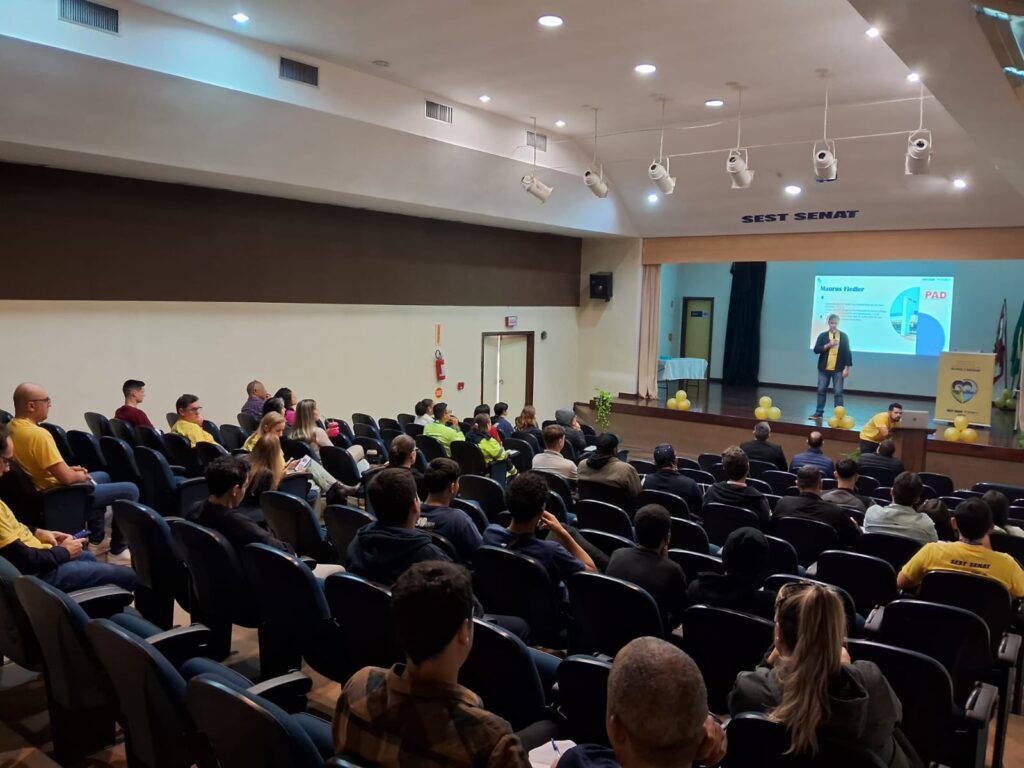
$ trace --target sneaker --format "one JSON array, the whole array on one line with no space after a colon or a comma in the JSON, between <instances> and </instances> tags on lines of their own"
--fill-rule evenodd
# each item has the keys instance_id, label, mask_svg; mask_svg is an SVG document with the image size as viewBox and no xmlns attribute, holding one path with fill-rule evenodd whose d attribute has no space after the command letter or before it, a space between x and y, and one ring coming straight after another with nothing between
<instances>
[{"instance_id":1,"label":"sneaker","mask_svg":"<svg viewBox=\"0 0 1024 768\"><path fill-rule=\"evenodd\" d=\"M109 551L109 539L105 539L97 544L90 541L87 545L87 551L91 553L96 559L99 562L107 562Z\"/></svg>"},{"instance_id":2,"label":"sneaker","mask_svg":"<svg viewBox=\"0 0 1024 768\"><path fill-rule=\"evenodd\" d=\"M126 547L121 550L122 551L116 552L110 549L107 554L107 562L113 564L131 566L132 562L130 549Z\"/></svg>"},{"instance_id":3,"label":"sneaker","mask_svg":"<svg viewBox=\"0 0 1024 768\"><path fill-rule=\"evenodd\" d=\"M808 417L809 420L820 420L823 418L823 414L813 414Z\"/></svg>"}]
</instances>

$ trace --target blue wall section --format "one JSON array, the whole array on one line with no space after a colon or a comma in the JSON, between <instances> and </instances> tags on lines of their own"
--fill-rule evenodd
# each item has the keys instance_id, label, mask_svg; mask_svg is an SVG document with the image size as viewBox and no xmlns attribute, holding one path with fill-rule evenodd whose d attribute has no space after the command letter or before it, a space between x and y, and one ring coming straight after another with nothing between
<instances>
[{"instance_id":1,"label":"blue wall section","mask_svg":"<svg viewBox=\"0 0 1024 768\"><path fill-rule=\"evenodd\" d=\"M1008 322L1012 328L1019 314L1024 286L1024 260L1011 261L903 262L774 262L768 264L762 319L760 380L767 383L813 386L815 382L815 360L808 343L813 301L813 280L815 275L937 275L954 277L954 296L950 351L992 351L998 314L1004 298L1008 300ZM853 389L934 397L938 357L857 353L857 339L851 338L855 361L847 386ZM670 280L663 271L662 306L667 308L669 297L676 301L676 316L682 296L714 296L715 308L711 378L720 378L731 282L730 263L671 265ZM662 339L666 338L666 322L671 322L676 339L672 344L671 355L678 355L678 316L668 319L662 310Z\"/></svg>"}]
</instances>

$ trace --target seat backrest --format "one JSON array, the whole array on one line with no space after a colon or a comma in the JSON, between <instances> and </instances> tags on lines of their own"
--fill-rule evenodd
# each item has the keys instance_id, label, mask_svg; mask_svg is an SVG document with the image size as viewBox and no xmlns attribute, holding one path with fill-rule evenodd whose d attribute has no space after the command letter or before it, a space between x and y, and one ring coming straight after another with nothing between
<instances>
[{"instance_id":1,"label":"seat backrest","mask_svg":"<svg viewBox=\"0 0 1024 768\"><path fill-rule=\"evenodd\" d=\"M784 495L788 488L795 485L797 479L794 473L774 469L770 470L765 470L759 478L769 484L775 494Z\"/></svg>"},{"instance_id":2,"label":"seat backrest","mask_svg":"<svg viewBox=\"0 0 1024 768\"><path fill-rule=\"evenodd\" d=\"M352 456L343 448L335 446L322 446L320 450L321 461L324 467L334 478L347 485L359 485L360 475L358 467Z\"/></svg>"},{"instance_id":3,"label":"seat backrest","mask_svg":"<svg viewBox=\"0 0 1024 768\"><path fill-rule=\"evenodd\" d=\"M812 564L823 551L830 549L839 549L838 533L828 524L820 521L797 517L785 517L775 520L775 535L787 541L793 545L797 552L800 564L806 567Z\"/></svg>"},{"instance_id":4,"label":"seat backrest","mask_svg":"<svg viewBox=\"0 0 1024 768\"><path fill-rule=\"evenodd\" d=\"M770 462L756 459L749 459L749 476L758 479L762 479L764 472L777 470L776 465Z\"/></svg>"},{"instance_id":5,"label":"seat backrest","mask_svg":"<svg viewBox=\"0 0 1024 768\"><path fill-rule=\"evenodd\" d=\"M722 546L733 531L745 527L752 527L759 530L763 527L756 513L744 508L726 504L716 503L708 503L703 505L701 513L705 530L711 543Z\"/></svg>"},{"instance_id":6,"label":"seat backrest","mask_svg":"<svg viewBox=\"0 0 1024 768\"><path fill-rule=\"evenodd\" d=\"M332 542L337 553L338 561L341 565L347 565L347 554L348 546L355 537L359 529L373 522L374 518L370 514L354 507L339 505L329 505L324 510L323 515L328 537Z\"/></svg>"},{"instance_id":7,"label":"seat backrest","mask_svg":"<svg viewBox=\"0 0 1024 768\"><path fill-rule=\"evenodd\" d=\"M230 452L231 451L238 450L242 448L248 435L241 427L230 424L224 424L220 426L220 430L223 441L223 447Z\"/></svg>"},{"instance_id":8,"label":"seat backrest","mask_svg":"<svg viewBox=\"0 0 1024 768\"><path fill-rule=\"evenodd\" d=\"M120 419L112 418L109 421L113 437L118 438L126 442L129 446L133 446L137 444L137 438L135 434L133 425Z\"/></svg>"},{"instance_id":9,"label":"seat backrest","mask_svg":"<svg viewBox=\"0 0 1024 768\"><path fill-rule=\"evenodd\" d=\"M665 491L650 489L643 489L639 495L636 504L637 509L650 504L656 504L663 507L674 517L690 520L690 511L687 503L683 498L676 494Z\"/></svg>"},{"instance_id":10,"label":"seat backrest","mask_svg":"<svg viewBox=\"0 0 1024 768\"><path fill-rule=\"evenodd\" d=\"M323 758L304 729L288 714L267 700L231 685L217 675L204 673L190 679L185 690L188 706L200 731L207 735L221 768L322 768Z\"/></svg>"},{"instance_id":11,"label":"seat backrest","mask_svg":"<svg viewBox=\"0 0 1024 768\"><path fill-rule=\"evenodd\" d=\"M385 445L386 446L390 447L395 439L405 435L404 431L388 428L382 428L380 431L380 438Z\"/></svg>"},{"instance_id":12,"label":"seat backrest","mask_svg":"<svg viewBox=\"0 0 1024 768\"><path fill-rule=\"evenodd\" d=\"M725 727L728 742L726 755L721 768L789 768L795 763L785 753L790 749L790 739L785 725L769 718L766 714L757 712L743 712L733 716Z\"/></svg>"},{"instance_id":13,"label":"seat backrest","mask_svg":"<svg viewBox=\"0 0 1024 768\"><path fill-rule=\"evenodd\" d=\"M641 475L645 475L653 473L657 471L657 467L653 462L645 460L633 459L628 462Z\"/></svg>"},{"instance_id":14,"label":"seat backrest","mask_svg":"<svg viewBox=\"0 0 1024 768\"><path fill-rule=\"evenodd\" d=\"M482 534L489 522L481 507L478 502L456 497L452 499L450 506L455 509L465 512L479 532Z\"/></svg>"},{"instance_id":15,"label":"seat backrest","mask_svg":"<svg viewBox=\"0 0 1024 768\"><path fill-rule=\"evenodd\" d=\"M141 475L140 495L143 502L166 516L178 513L174 501L175 480L167 460L163 454L149 447L139 445L134 448L134 456Z\"/></svg>"},{"instance_id":16,"label":"seat backrest","mask_svg":"<svg viewBox=\"0 0 1024 768\"><path fill-rule=\"evenodd\" d=\"M380 430L375 426L366 423L354 422L352 426L353 432L356 437L367 437L377 439L381 437Z\"/></svg>"},{"instance_id":17,"label":"seat backrest","mask_svg":"<svg viewBox=\"0 0 1024 768\"><path fill-rule=\"evenodd\" d=\"M1013 536L1006 534L990 533L990 541L993 551L1004 552L1014 557L1020 562L1024 563L1024 538Z\"/></svg>"},{"instance_id":18,"label":"seat backrest","mask_svg":"<svg viewBox=\"0 0 1024 768\"><path fill-rule=\"evenodd\" d=\"M484 477L473 475L463 475L460 479L459 497L470 500L477 501L481 506L489 521L497 522L498 514L506 509L504 491L498 483L488 477Z\"/></svg>"},{"instance_id":19,"label":"seat backrest","mask_svg":"<svg viewBox=\"0 0 1024 768\"><path fill-rule=\"evenodd\" d=\"M628 515L622 508L610 503L588 499L582 499L574 506L578 521L578 528L595 529L624 537L635 542L635 537L632 524Z\"/></svg>"},{"instance_id":20,"label":"seat backrest","mask_svg":"<svg viewBox=\"0 0 1024 768\"><path fill-rule=\"evenodd\" d=\"M610 503L624 510L627 514L632 515L636 508L636 501L627 489L598 482L580 480L578 484L580 500L588 499Z\"/></svg>"},{"instance_id":21,"label":"seat backrest","mask_svg":"<svg viewBox=\"0 0 1024 768\"><path fill-rule=\"evenodd\" d=\"M324 582L324 594L331 614L340 627L344 640L344 647L338 650L351 665L350 675L366 666L389 667L396 662L404 660L404 654L399 646L392 622L390 605L391 595L390 590L350 573L337 573L327 577Z\"/></svg>"},{"instance_id":22,"label":"seat backrest","mask_svg":"<svg viewBox=\"0 0 1024 768\"><path fill-rule=\"evenodd\" d=\"M47 430L51 435L61 456L68 465L77 465L81 463L75 453L67 437L66 431L59 425L47 422L43 422L38 425Z\"/></svg>"},{"instance_id":23,"label":"seat backrest","mask_svg":"<svg viewBox=\"0 0 1024 768\"><path fill-rule=\"evenodd\" d=\"M172 428L179 418L177 412L168 412L164 415L169 428Z\"/></svg>"},{"instance_id":24,"label":"seat backrest","mask_svg":"<svg viewBox=\"0 0 1024 768\"><path fill-rule=\"evenodd\" d=\"M688 478L701 485L713 485L716 481L714 475L701 469L695 469L688 466L679 468L680 474Z\"/></svg>"},{"instance_id":25,"label":"seat backrest","mask_svg":"<svg viewBox=\"0 0 1024 768\"><path fill-rule=\"evenodd\" d=\"M676 467L680 470L685 469L700 470L700 465L695 459L683 456L677 456L676 461Z\"/></svg>"},{"instance_id":26,"label":"seat backrest","mask_svg":"<svg viewBox=\"0 0 1024 768\"><path fill-rule=\"evenodd\" d=\"M156 451L167 457L167 450L162 435L154 428L146 426L134 426L135 441L137 445L146 447Z\"/></svg>"},{"instance_id":27,"label":"seat backrest","mask_svg":"<svg viewBox=\"0 0 1024 768\"><path fill-rule=\"evenodd\" d=\"M705 572L724 574L724 566L720 558L704 553L680 549L669 549L668 557L682 567L688 583L697 578L700 573Z\"/></svg>"},{"instance_id":28,"label":"seat backrest","mask_svg":"<svg viewBox=\"0 0 1024 768\"><path fill-rule=\"evenodd\" d=\"M311 476L307 473L287 473L281 480L278 485L277 491L306 501L310 486L309 484Z\"/></svg>"},{"instance_id":29,"label":"seat backrest","mask_svg":"<svg viewBox=\"0 0 1024 768\"><path fill-rule=\"evenodd\" d=\"M377 429L378 425L375 419L370 415L363 413L352 413L352 420L353 426L360 424L369 425Z\"/></svg>"},{"instance_id":30,"label":"seat backrest","mask_svg":"<svg viewBox=\"0 0 1024 768\"><path fill-rule=\"evenodd\" d=\"M516 430L511 435L512 438L523 441L529 444L533 450L534 454L540 453L544 448L539 442L535 434L524 431Z\"/></svg>"},{"instance_id":31,"label":"seat backrest","mask_svg":"<svg viewBox=\"0 0 1024 768\"><path fill-rule=\"evenodd\" d=\"M588 542L599 549L610 558L613 553L619 549L624 548L634 548L637 546L634 540L620 535L596 529L583 528L578 531Z\"/></svg>"},{"instance_id":32,"label":"seat backrest","mask_svg":"<svg viewBox=\"0 0 1024 768\"><path fill-rule=\"evenodd\" d=\"M1011 630L1014 622L1013 598L1002 583L980 575L956 571L935 570L926 573L917 594L920 600L958 607L969 611L980 617L988 627L994 650L1000 644L1003 634Z\"/></svg>"},{"instance_id":33,"label":"seat backrest","mask_svg":"<svg viewBox=\"0 0 1024 768\"><path fill-rule=\"evenodd\" d=\"M85 633L112 687L126 736L126 752L130 762L144 766L189 765L194 761L189 748L194 739L194 726L185 701L185 681L172 664L150 644L108 619L94 619L85 628Z\"/></svg>"},{"instance_id":34,"label":"seat backrest","mask_svg":"<svg viewBox=\"0 0 1024 768\"><path fill-rule=\"evenodd\" d=\"M633 639L644 636L665 637L658 605L645 589L626 581L597 573L579 572L566 579L569 595L571 628L569 633L571 653L600 653L612 656Z\"/></svg>"},{"instance_id":35,"label":"seat backrest","mask_svg":"<svg viewBox=\"0 0 1024 768\"><path fill-rule=\"evenodd\" d=\"M331 616L323 591L310 568L296 556L265 544L254 543L246 546L241 553L242 564L258 602L261 621L288 626L298 629Z\"/></svg>"},{"instance_id":36,"label":"seat backrest","mask_svg":"<svg viewBox=\"0 0 1024 768\"><path fill-rule=\"evenodd\" d=\"M85 412L84 418L90 431L98 440L105 436L113 436L113 432L109 420L105 415L95 412Z\"/></svg>"},{"instance_id":37,"label":"seat backrest","mask_svg":"<svg viewBox=\"0 0 1024 768\"><path fill-rule=\"evenodd\" d=\"M78 462L90 472L103 471L107 470L106 462L101 451L98 438L93 433L76 430L71 430L66 433L66 437Z\"/></svg>"},{"instance_id":38,"label":"seat backrest","mask_svg":"<svg viewBox=\"0 0 1024 768\"><path fill-rule=\"evenodd\" d=\"M424 431L424 425L410 422L403 425L403 428L406 434L415 438L422 435Z\"/></svg>"},{"instance_id":39,"label":"seat backrest","mask_svg":"<svg viewBox=\"0 0 1024 768\"><path fill-rule=\"evenodd\" d=\"M245 576L235 550L223 535L209 528L180 519L173 519L168 521L176 550L183 558L188 569L196 609L193 613L206 623L214 618L252 626L257 614L256 604L252 589Z\"/></svg>"},{"instance_id":40,"label":"seat backrest","mask_svg":"<svg viewBox=\"0 0 1024 768\"><path fill-rule=\"evenodd\" d=\"M722 459L721 454L708 452L705 452L698 455L697 460L698 464L703 471L711 473L713 466L717 463L721 463Z\"/></svg>"},{"instance_id":41,"label":"seat backrest","mask_svg":"<svg viewBox=\"0 0 1024 768\"><path fill-rule=\"evenodd\" d=\"M12 460L8 471L0 477L0 499L11 509L16 511L18 519L28 525L36 527L45 527L43 517L43 509L44 505L43 496L35 487L30 477L24 471L17 462Z\"/></svg>"},{"instance_id":42,"label":"seat backrest","mask_svg":"<svg viewBox=\"0 0 1024 768\"><path fill-rule=\"evenodd\" d=\"M30 670L41 671L41 658L39 646L31 625L22 607L15 591L15 584L21 573L7 560L0 556L0 655L11 659L18 665Z\"/></svg>"},{"instance_id":43,"label":"seat backrest","mask_svg":"<svg viewBox=\"0 0 1024 768\"><path fill-rule=\"evenodd\" d=\"M228 450L223 446L217 443L210 443L202 442L197 444L195 450L200 466L204 468L212 461L218 458L229 455Z\"/></svg>"},{"instance_id":44,"label":"seat backrest","mask_svg":"<svg viewBox=\"0 0 1024 768\"><path fill-rule=\"evenodd\" d=\"M282 450L287 460L301 459L307 456L314 458L312 450L308 444L302 441L286 437L282 437L280 440Z\"/></svg>"},{"instance_id":45,"label":"seat backrest","mask_svg":"<svg viewBox=\"0 0 1024 768\"><path fill-rule=\"evenodd\" d=\"M122 439L115 437L105 437L100 439L100 444L112 482L133 482L142 490L142 479L140 470L135 460L132 444Z\"/></svg>"},{"instance_id":46,"label":"seat backrest","mask_svg":"<svg viewBox=\"0 0 1024 768\"><path fill-rule=\"evenodd\" d=\"M922 547L921 543L907 537L895 534L879 533L864 533L858 540L854 546L855 551L880 558L886 561L898 572L913 556Z\"/></svg>"},{"instance_id":47,"label":"seat backrest","mask_svg":"<svg viewBox=\"0 0 1024 768\"><path fill-rule=\"evenodd\" d=\"M684 639L683 648L693 659L701 671L707 688L709 709L714 712L727 712L726 699L739 672L754 669L773 643L774 622L735 611L696 604L683 612Z\"/></svg>"},{"instance_id":48,"label":"seat backrest","mask_svg":"<svg viewBox=\"0 0 1024 768\"><path fill-rule=\"evenodd\" d=\"M196 477L202 475L202 469L197 452L192 446L189 440L180 435L173 433L165 433L163 437L166 455L171 463L183 467L187 477Z\"/></svg>"},{"instance_id":49,"label":"seat backrest","mask_svg":"<svg viewBox=\"0 0 1024 768\"><path fill-rule=\"evenodd\" d=\"M396 417L397 422L404 427L405 425L410 424L414 422L416 417L412 414L406 413L399 413Z\"/></svg>"},{"instance_id":50,"label":"seat backrest","mask_svg":"<svg viewBox=\"0 0 1024 768\"><path fill-rule=\"evenodd\" d=\"M279 491L266 491L260 495L260 506L271 530L279 539L291 545L298 554L329 562L334 558L326 556L333 550L326 538L326 533L319 524L316 514L306 501L290 494Z\"/></svg>"},{"instance_id":51,"label":"seat backrest","mask_svg":"<svg viewBox=\"0 0 1024 768\"><path fill-rule=\"evenodd\" d=\"M611 669L611 658L586 655L570 655L559 665L557 674L559 693L559 711L565 719L568 731L567 736L578 743L610 745L606 730L607 684Z\"/></svg>"},{"instance_id":52,"label":"seat backrest","mask_svg":"<svg viewBox=\"0 0 1024 768\"><path fill-rule=\"evenodd\" d=\"M874 607L886 605L897 598L896 572L886 560L868 555L838 550L826 550L817 557L816 579L841 587L849 593L853 599L858 613L866 617Z\"/></svg>"},{"instance_id":53,"label":"seat backrest","mask_svg":"<svg viewBox=\"0 0 1024 768\"><path fill-rule=\"evenodd\" d=\"M881 484L874 476L866 475L859 475L855 483L854 490L858 493L869 496L873 494Z\"/></svg>"},{"instance_id":54,"label":"seat backrest","mask_svg":"<svg viewBox=\"0 0 1024 768\"><path fill-rule=\"evenodd\" d=\"M571 486L568 480L563 476L550 472L543 472L534 470L537 474L543 478L548 485L549 490L558 494L562 499L566 507L566 511L572 511L575 503Z\"/></svg>"},{"instance_id":55,"label":"seat backrest","mask_svg":"<svg viewBox=\"0 0 1024 768\"><path fill-rule=\"evenodd\" d=\"M260 419L248 413L238 413L236 419L239 426L250 434L258 429Z\"/></svg>"},{"instance_id":56,"label":"seat backrest","mask_svg":"<svg viewBox=\"0 0 1024 768\"><path fill-rule=\"evenodd\" d=\"M468 688L481 697L485 708L508 721L514 730L519 730L544 719L545 693L534 662L527 647L520 639L501 627L475 618L473 645L466 661L459 671L459 683Z\"/></svg>"},{"instance_id":57,"label":"seat backrest","mask_svg":"<svg viewBox=\"0 0 1024 768\"><path fill-rule=\"evenodd\" d=\"M459 465L463 478L469 475L485 476L489 475L485 459L479 447L468 441L453 442L450 447L452 457Z\"/></svg>"},{"instance_id":58,"label":"seat backrest","mask_svg":"<svg viewBox=\"0 0 1024 768\"><path fill-rule=\"evenodd\" d=\"M174 554L170 528L166 520L158 513L146 505L125 500L116 500L112 505L114 517L132 553L132 566L141 585L148 588L180 594L184 571Z\"/></svg>"},{"instance_id":59,"label":"seat backrest","mask_svg":"<svg viewBox=\"0 0 1024 768\"><path fill-rule=\"evenodd\" d=\"M670 546L673 548L708 554L709 550L709 542L707 534L702 526L688 519L672 516L671 523Z\"/></svg>"},{"instance_id":60,"label":"seat backrest","mask_svg":"<svg viewBox=\"0 0 1024 768\"><path fill-rule=\"evenodd\" d=\"M473 573L474 593L489 613L495 614L517 616L525 620L530 626L533 633L540 633L544 628L561 627L564 623L561 610L561 592L558 585L552 584L547 571L537 560L512 550L499 547L483 546L474 552ZM550 639L533 637L533 643Z\"/></svg>"},{"instance_id":61,"label":"seat backrest","mask_svg":"<svg viewBox=\"0 0 1024 768\"><path fill-rule=\"evenodd\" d=\"M420 434L413 437L419 451L423 453L428 462L436 458L446 458L447 454L442 444L434 438L423 434Z\"/></svg>"},{"instance_id":62,"label":"seat backrest","mask_svg":"<svg viewBox=\"0 0 1024 768\"><path fill-rule=\"evenodd\" d=\"M769 543L767 570L767 574L797 574L799 570L799 563L796 550L790 543L777 537L769 535L765 537Z\"/></svg>"},{"instance_id":63,"label":"seat backrest","mask_svg":"<svg viewBox=\"0 0 1024 768\"><path fill-rule=\"evenodd\" d=\"M108 697L108 688L84 631L89 619L80 606L64 593L35 576L23 576L15 582L15 591L39 643L47 680L47 694L60 706L70 709L107 706L111 703Z\"/></svg>"},{"instance_id":64,"label":"seat backrest","mask_svg":"<svg viewBox=\"0 0 1024 768\"><path fill-rule=\"evenodd\" d=\"M220 428L216 423L209 420L205 420L202 424L202 429L212 436L218 445L223 446L224 444L224 440Z\"/></svg>"}]
</instances>

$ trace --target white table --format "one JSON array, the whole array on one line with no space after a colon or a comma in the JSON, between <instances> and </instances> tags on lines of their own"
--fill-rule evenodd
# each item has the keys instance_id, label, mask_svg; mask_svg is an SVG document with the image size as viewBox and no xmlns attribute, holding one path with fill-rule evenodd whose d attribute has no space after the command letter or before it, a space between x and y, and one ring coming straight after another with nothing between
<instances>
[{"instance_id":1,"label":"white table","mask_svg":"<svg viewBox=\"0 0 1024 768\"><path fill-rule=\"evenodd\" d=\"M707 375L708 363L705 359L697 358L671 358L658 360L658 381L684 380L704 380Z\"/></svg>"}]
</instances>

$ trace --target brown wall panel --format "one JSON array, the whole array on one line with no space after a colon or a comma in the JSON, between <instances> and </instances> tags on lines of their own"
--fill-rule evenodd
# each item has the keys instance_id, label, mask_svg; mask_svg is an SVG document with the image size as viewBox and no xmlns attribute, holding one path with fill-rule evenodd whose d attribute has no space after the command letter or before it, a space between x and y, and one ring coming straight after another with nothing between
<instances>
[{"instance_id":1,"label":"brown wall panel","mask_svg":"<svg viewBox=\"0 0 1024 768\"><path fill-rule=\"evenodd\" d=\"M581 239L400 215L203 188L0 163L0 254L7 274L0 284L0 299L125 300L496 306L578 306Z\"/></svg>"}]
</instances>

